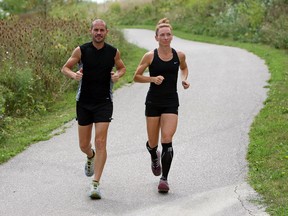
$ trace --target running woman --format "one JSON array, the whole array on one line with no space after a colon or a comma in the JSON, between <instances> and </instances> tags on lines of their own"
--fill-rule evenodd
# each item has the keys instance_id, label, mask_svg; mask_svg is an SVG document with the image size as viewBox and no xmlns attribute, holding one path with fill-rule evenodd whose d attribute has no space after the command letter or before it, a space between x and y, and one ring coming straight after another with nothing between
<instances>
[{"instance_id":1,"label":"running woman","mask_svg":"<svg viewBox=\"0 0 288 216\"><path fill-rule=\"evenodd\" d=\"M173 151L172 140L177 128L179 100L177 90L178 71L180 67L182 85L185 90L191 86L187 80L188 76L188 69L185 58L185 54L181 51L177 51L170 46L173 38L172 27L167 18L163 18L158 23L156 27L155 38L158 43L158 48L145 53L136 70L134 76L134 81L141 83L150 83L150 87L147 94L145 104L146 105L145 110L146 121L148 140L146 144L147 149L151 156L151 167L152 171L155 176L161 176L158 187L158 192L162 193L166 193L169 191L168 176L174 153ZM158 142L160 132L161 136L162 154L158 149ZM143 73L149 67L149 76Z\"/></svg>"},{"instance_id":2,"label":"running woman","mask_svg":"<svg viewBox=\"0 0 288 216\"><path fill-rule=\"evenodd\" d=\"M113 108L112 95L112 91L113 83L125 74L126 70L125 66L120 56L119 50L105 42L106 35L109 31L105 22L101 19L97 19L92 22L90 31L91 33L92 41L76 47L71 56L64 65L61 71L68 77L80 82L77 97L76 111L77 115L78 125L79 145L82 152L88 157L85 166L85 172L86 176L90 177L94 175L89 196L93 199L101 199L101 194L99 186L101 177L107 157L106 145L108 129L110 123L112 119ZM95 126L95 137L94 137L95 151L92 146L91 140L93 125ZM78 64L81 68L75 72L71 69ZM116 71L112 71L115 65Z\"/></svg>"}]
</instances>

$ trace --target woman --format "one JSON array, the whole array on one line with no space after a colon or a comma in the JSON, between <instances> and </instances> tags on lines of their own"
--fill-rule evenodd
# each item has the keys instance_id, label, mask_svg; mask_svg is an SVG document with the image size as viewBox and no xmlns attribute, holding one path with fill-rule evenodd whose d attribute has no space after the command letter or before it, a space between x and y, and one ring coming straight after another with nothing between
<instances>
[{"instance_id":1,"label":"woman","mask_svg":"<svg viewBox=\"0 0 288 216\"><path fill-rule=\"evenodd\" d=\"M161 193L165 193L169 192L168 175L173 157L173 153L172 140L177 128L179 100L177 90L178 70L181 69L181 75L182 85L186 90L190 85L187 80L188 74L188 70L184 53L179 51L175 51L170 45L173 38L172 28L167 18L163 18L158 23L156 27L156 33L155 38L158 43L158 48L145 53L134 75L134 81L142 83L150 83L150 87L146 97L145 107L146 122L148 138L146 145L147 149L151 155L151 168L154 175L159 177L162 173L158 187L158 191ZM160 165L160 152L157 150L159 137L161 131L161 142L162 146L161 161ZM149 76L143 75L146 68L149 68Z\"/></svg>"}]
</instances>

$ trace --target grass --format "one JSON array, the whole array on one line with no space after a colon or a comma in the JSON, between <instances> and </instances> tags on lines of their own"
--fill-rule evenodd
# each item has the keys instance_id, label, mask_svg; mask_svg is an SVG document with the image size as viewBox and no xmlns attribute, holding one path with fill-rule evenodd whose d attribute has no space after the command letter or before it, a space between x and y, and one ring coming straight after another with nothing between
<instances>
[{"instance_id":1,"label":"grass","mask_svg":"<svg viewBox=\"0 0 288 216\"><path fill-rule=\"evenodd\" d=\"M264 107L257 116L251 126L249 135L250 141L247 154L247 158L249 166L248 180L250 184L263 198L263 203L267 206L267 212L271 215L283 216L288 214L288 125L288 60L287 50L279 50L266 45L245 43L236 42L231 40L191 35L176 30L174 34L182 38L201 42L205 42L242 48L253 53L263 59L268 67L271 74L268 89L269 87L268 97L265 102Z\"/></svg>"},{"instance_id":2,"label":"grass","mask_svg":"<svg viewBox=\"0 0 288 216\"><path fill-rule=\"evenodd\" d=\"M248 181L253 188L263 197L263 202L267 207L267 211L270 215L281 216L288 215L288 125L288 60L288 55L287 50L279 50L266 45L259 44L243 43L235 41L229 39L215 38L205 36L193 35L179 31L174 31L175 35L184 39L196 41L236 47L241 48L253 53L263 59L268 67L271 77L266 87L269 88L268 97L264 103L264 107L256 117L251 127L249 135L250 141L247 154L247 158L249 166ZM130 26L127 28L142 28L154 30L154 27L148 26Z\"/></svg>"},{"instance_id":3,"label":"grass","mask_svg":"<svg viewBox=\"0 0 288 216\"><path fill-rule=\"evenodd\" d=\"M10 119L9 127L5 129L9 136L0 142L0 164L1 164L7 161L24 150L31 145L37 142L51 138L54 134L54 130L64 125L68 122L75 118L75 100L76 88L75 91L68 92L59 100L55 102L53 106L48 110L50 111L40 115L32 116L28 118L24 118ZM134 45L128 44L123 47L123 51L120 50L122 54L122 58L126 65L127 70L125 76L118 81L114 87L114 91L127 83L131 83L133 76L135 70L141 58L145 51L144 49L140 49ZM66 130L62 130L57 133L63 132ZM59 65L59 69L60 69L62 65Z\"/></svg>"},{"instance_id":4,"label":"grass","mask_svg":"<svg viewBox=\"0 0 288 216\"><path fill-rule=\"evenodd\" d=\"M30 146L30 145L39 141L46 140L52 137L52 132L56 129L73 119L75 115L74 107L75 99L75 94L67 93L64 101L59 101L52 107L50 111L42 115L35 115L28 119L26 118L11 119L11 122L9 122L10 127L7 128L9 134L13 134L13 136L9 136L0 146L0 163L3 163L7 161Z\"/></svg>"}]
</instances>

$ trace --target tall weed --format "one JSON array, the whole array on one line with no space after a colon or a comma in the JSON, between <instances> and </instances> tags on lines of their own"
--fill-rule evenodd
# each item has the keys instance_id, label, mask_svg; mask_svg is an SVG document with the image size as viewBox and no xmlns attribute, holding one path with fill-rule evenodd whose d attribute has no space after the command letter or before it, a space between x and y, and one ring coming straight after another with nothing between
<instances>
[{"instance_id":1,"label":"tall weed","mask_svg":"<svg viewBox=\"0 0 288 216\"><path fill-rule=\"evenodd\" d=\"M163 0L152 0L152 4L143 2L136 5L132 3L130 7L125 4L121 5L120 10L117 6L118 13L112 13L113 9L112 5L107 16L113 15L115 22L120 25L147 25L155 24L160 18L167 17L169 18L175 29L200 35L216 36L221 37L228 37L240 41L256 43L265 43L281 49L287 49L288 45L288 23L287 25L288 4L288 0L205 0L201 1L197 0L173 0L169 1Z\"/></svg>"}]
</instances>

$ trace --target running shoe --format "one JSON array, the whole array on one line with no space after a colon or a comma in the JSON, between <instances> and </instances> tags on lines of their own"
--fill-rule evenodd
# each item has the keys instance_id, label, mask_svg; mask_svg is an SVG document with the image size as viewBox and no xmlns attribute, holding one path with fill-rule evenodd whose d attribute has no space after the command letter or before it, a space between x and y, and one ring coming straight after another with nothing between
<instances>
[{"instance_id":1,"label":"running shoe","mask_svg":"<svg viewBox=\"0 0 288 216\"><path fill-rule=\"evenodd\" d=\"M93 153L93 157L92 158L88 158L87 156L87 160L85 166L85 175L89 177L91 177L94 173L94 165L95 153L93 149L92 148Z\"/></svg>"},{"instance_id":2,"label":"running shoe","mask_svg":"<svg viewBox=\"0 0 288 216\"><path fill-rule=\"evenodd\" d=\"M99 186L99 183L94 181L93 180L91 184L90 188L91 187L90 191L89 196L91 199L101 199L101 194Z\"/></svg>"},{"instance_id":3,"label":"running shoe","mask_svg":"<svg viewBox=\"0 0 288 216\"><path fill-rule=\"evenodd\" d=\"M157 159L152 160L151 164L151 168L154 175L157 176L161 175L161 171L162 173L161 168L160 161L161 157L160 156L160 152L158 151L156 152L157 156Z\"/></svg>"},{"instance_id":4,"label":"running shoe","mask_svg":"<svg viewBox=\"0 0 288 216\"><path fill-rule=\"evenodd\" d=\"M167 180L160 179L160 181L158 187L158 192L161 193L168 193L169 189L169 185L167 181Z\"/></svg>"}]
</instances>

